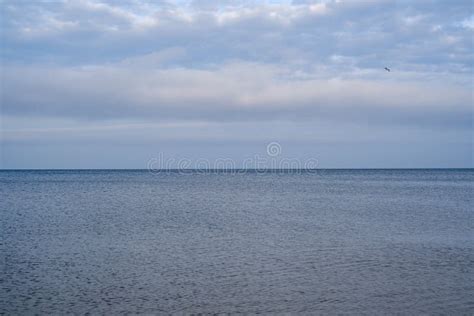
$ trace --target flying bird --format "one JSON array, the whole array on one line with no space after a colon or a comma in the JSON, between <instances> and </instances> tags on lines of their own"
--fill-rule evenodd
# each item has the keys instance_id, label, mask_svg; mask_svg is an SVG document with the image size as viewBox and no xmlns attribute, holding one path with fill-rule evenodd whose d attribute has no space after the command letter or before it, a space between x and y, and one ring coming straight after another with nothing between
<instances>
[{"instance_id":1,"label":"flying bird","mask_svg":"<svg viewBox=\"0 0 474 316\"><path fill-rule=\"evenodd\" d=\"M389 72L392 71L387 67L384 68L384 69Z\"/></svg>"}]
</instances>

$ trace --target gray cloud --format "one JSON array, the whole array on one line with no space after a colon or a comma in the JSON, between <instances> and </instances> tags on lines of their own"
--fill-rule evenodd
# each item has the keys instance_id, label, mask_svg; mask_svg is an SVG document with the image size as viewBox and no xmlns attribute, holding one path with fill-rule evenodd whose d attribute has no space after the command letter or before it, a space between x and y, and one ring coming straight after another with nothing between
<instances>
[{"instance_id":1,"label":"gray cloud","mask_svg":"<svg viewBox=\"0 0 474 316\"><path fill-rule=\"evenodd\" d=\"M402 0L366 1L248 1L244 0L208 1L154 1L104 2L82 0L54 2L2 1L1 68L2 81L1 112L3 123L2 144L9 144L9 167L30 146L57 142L63 146L70 140L94 145L160 141L207 142L221 145L227 142L250 142L257 133L263 133L259 140L286 139L292 143L305 142L342 143L346 134L347 141L389 143L400 141L400 147L409 151L425 141L432 156L436 151L437 141L452 149L452 155L447 154L442 166L448 166L450 160L461 166L473 161L467 149L472 142L473 86L474 44L473 9L471 1L406 1ZM177 123L182 124L177 128L155 127ZM390 73L383 70L387 66L393 69ZM426 158L419 153L418 162ZM104 131L99 126L110 124Z\"/></svg>"},{"instance_id":2,"label":"gray cloud","mask_svg":"<svg viewBox=\"0 0 474 316\"><path fill-rule=\"evenodd\" d=\"M177 6L168 2L134 2L124 5L86 1L67 1L62 4L42 4L34 3L23 6L10 3L5 4L5 49L3 53L8 60L78 64L89 64L118 61L125 58L142 55L172 47L181 47L189 52L187 60L182 60L181 64L187 66L199 64L220 63L232 59L271 63L298 63L311 64L315 62L329 61L332 55L352 56L355 64L363 68L378 67L389 64L405 70L415 67L441 71L472 72L473 59L472 46L473 29L463 22L473 18L471 1L456 1L448 4L428 1L407 2L399 1L335 1L290 5L253 5L248 2L229 1L227 5L213 6L201 5Z\"/></svg>"},{"instance_id":3,"label":"gray cloud","mask_svg":"<svg viewBox=\"0 0 474 316\"><path fill-rule=\"evenodd\" d=\"M176 68L160 68L159 63L169 55L167 51L162 54L147 55L142 59L127 60L115 65L89 67L9 67L4 69L5 87L3 112L9 115L32 115L98 119L135 117L135 118L212 120L225 121L282 119L305 120L315 117L344 120L372 120L379 123L452 125L469 126L472 94L469 90L444 81L422 83L410 78L410 74L389 74L381 71L385 78L377 74L348 74L344 76L324 78L317 70L304 73L287 67L250 63L232 63L204 69Z\"/></svg>"}]
</instances>

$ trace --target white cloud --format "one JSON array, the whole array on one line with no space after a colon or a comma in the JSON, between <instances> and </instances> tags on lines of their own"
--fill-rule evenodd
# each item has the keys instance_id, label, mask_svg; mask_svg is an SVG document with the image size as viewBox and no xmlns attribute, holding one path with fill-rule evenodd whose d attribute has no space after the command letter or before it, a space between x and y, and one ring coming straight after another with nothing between
<instances>
[{"instance_id":1,"label":"white cloud","mask_svg":"<svg viewBox=\"0 0 474 316\"><path fill-rule=\"evenodd\" d=\"M471 15L471 17L466 19L461 22L461 24L463 27L471 29L471 30L474 29L474 15Z\"/></svg>"}]
</instances>

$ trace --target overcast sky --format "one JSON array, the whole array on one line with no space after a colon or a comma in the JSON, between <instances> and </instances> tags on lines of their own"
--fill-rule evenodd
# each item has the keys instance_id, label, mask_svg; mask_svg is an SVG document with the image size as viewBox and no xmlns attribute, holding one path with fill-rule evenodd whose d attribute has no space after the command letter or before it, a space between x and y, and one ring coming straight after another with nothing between
<instances>
[{"instance_id":1,"label":"overcast sky","mask_svg":"<svg viewBox=\"0 0 474 316\"><path fill-rule=\"evenodd\" d=\"M258 153L264 155L268 142L278 142L282 149L281 157L300 159L316 158L321 168L440 167L473 167L473 120L474 10L472 1L342 1L210 1L103 1L1 1L1 168L147 168L147 161L161 153L166 157L197 159L231 158L239 162Z\"/></svg>"}]
</instances>

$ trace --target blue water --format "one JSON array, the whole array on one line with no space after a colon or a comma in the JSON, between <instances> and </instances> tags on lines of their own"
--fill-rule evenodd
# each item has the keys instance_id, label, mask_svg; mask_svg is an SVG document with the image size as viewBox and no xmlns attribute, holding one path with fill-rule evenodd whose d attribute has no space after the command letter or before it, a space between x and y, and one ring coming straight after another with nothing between
<instances>
[{"instance_id":1,"label":"blue water","mask_svg":"<svg viewBox=\"0 0 474 316\"><path fill-rule=\"evenodd\" d=\"M244 173L200 172L152 174L146 171L0 171L1 253L0 314L131 313L215 313L396 314L474 314L474 247L473 170L322 170L317 172L248 172Z\"/></svg>"}]
</instances>

